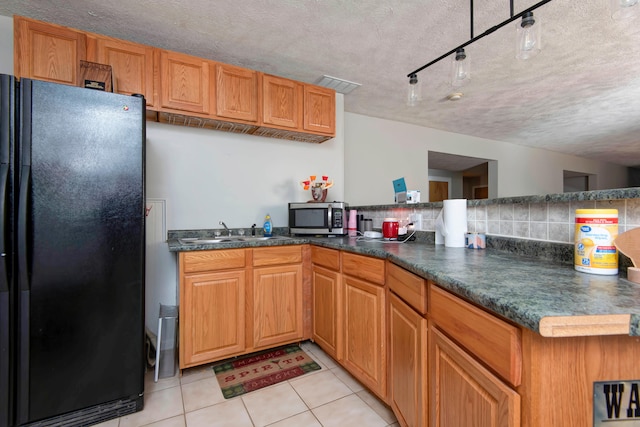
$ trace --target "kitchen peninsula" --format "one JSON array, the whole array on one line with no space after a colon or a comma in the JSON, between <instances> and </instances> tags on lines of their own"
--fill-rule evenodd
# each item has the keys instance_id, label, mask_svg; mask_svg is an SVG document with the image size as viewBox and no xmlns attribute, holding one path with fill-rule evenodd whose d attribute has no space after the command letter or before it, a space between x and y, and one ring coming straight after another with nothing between
<instances>
[{"instance_id":1,"label":"kitchen peninsula","mask_svg":"<svg viewBox=\"0 0 640 427\"><path fill-rule=\"evenodd\" d=\"M640 286L617 276L598 276L576 272L570 264L538 259L495 249L477 250L446 247L418 241L402 244L360 241L354 238L294 238L269 241L224 243L211 245L180 244L180 232L171 232L169 250L179 253L179 258L196 253L243 253L249 260L253 251L283 248L302 248L300 260L303 313L311 311L312 323L304 325L302 339L313 339L391 407L402 425L471 425L469 420L485 419L484 425L519 426L565 426L592 425L594 402L612 402L615 396L605 394L605 385L640 381ZM620 408L608 412L611 419L633 419L638 403L627 395L620 397ZM255 285L255 273L242 279ZM373 348L353 348L353 341ZM180 269L181 283L190 274ZM357 335L353 325L365 329Z\"/></svg>"}]
</instances>

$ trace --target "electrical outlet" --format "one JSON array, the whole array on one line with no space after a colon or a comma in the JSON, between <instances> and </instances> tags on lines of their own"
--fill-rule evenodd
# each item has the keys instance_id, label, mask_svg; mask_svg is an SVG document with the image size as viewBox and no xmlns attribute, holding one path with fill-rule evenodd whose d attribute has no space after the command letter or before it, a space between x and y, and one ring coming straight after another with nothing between
<instances>
[{"instance_id":1,"label":"electrical outlet","mask_svg":"<svg viewBox=\"0 0 640 427\"><path fill-rule=\"evenodd\" d=\"M410 220L413 224L415 230L422 230L422 215L418 213L411 214L410 219Z\"/></svg>"}]
</instances>

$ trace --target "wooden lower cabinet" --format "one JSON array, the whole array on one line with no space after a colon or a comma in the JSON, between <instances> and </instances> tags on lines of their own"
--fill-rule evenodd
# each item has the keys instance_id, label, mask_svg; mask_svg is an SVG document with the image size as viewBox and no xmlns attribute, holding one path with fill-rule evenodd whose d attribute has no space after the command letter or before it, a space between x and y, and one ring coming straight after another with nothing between
<instances>
[{"instance_id":1,"label":"wooden lower cabinet","mask_svg":"<svg viewBox=\"0 0 640 427\"><path fill-rule=\"evenodd\" d=\"M300 245L268 248L212 250L185 252L179 254L180 307L179 314L179 364L182 369L306 339L310 334L310 320L304 321L305 301L309 300L310 291L305 289L303 275L303 249Z\"/></svg>"},{"instance_id":2,"label":"wooden lower cabinet","mask_svg":"<svg viewBox=\"0 0 640 427\"><path fill-rule=\"evenodd\" d=\"M522 396L522 427L546 427L593 426L593 402L597 401L602 404L606 397L602 388L594 388L594 382L604 382L614 384L624 381L640 382L640 337L626 335L592 336L549 338L528 330L523 330L523 353L524 367L522 384L518 389ZM619 412L617 417L613 410L611 419L604 420L598 425L607 425L631 427L640 425L640 397L626 386L624 397L619 399Z\"/></svg>"},{"instance_id":3,"label":"wooden lower cabinet","mask_svg":"<svg viewBox=\"0 0 640 427\"><path fill-rule=\"evenodd\" d=\"M245 350L245 300L246 288L245 271L245 269L198 274L184 275L180 299L180 369L186 368L241 353Z\"/></svg>"},{"instance_id":4,"label":"wooden lower cabinet","mask_svg":"<svg viewBox=\"0 0 640 427\"><path fill-rule=\"evenodd\" d=\"M426 427L428 423L428 405L427 394L428 390L427 347L427 320L394 294L390 292L389 297L389 359L390 405L402 427Z\"/></svg>"},{"instance_id":5,"label":"wooden lower cabinet","mask_svg":"<svg viewBox=\"0 0 640 427\"><path fill-rule=\"evenodd\" d=\"M387 375L387 363L385 295L385 290L383 286L377 285L343 274L343 318L344 322L343 331L343 357L341 362L351 374L382 399L386 401Z\"/></svg>"},{"instance_id":6,"label":"wooden lower cabinet","mask_svg":"<svg viewBox=\"0 0 640 427\"><path fill-rule=\"evenodd\" d=\"M340 273L315 265L312 268L312 289L313 311L313 321L312 338L327 354L337 360L342 359L340 340L341 326L340 316L341 294L340 277Z\"/></svg>"},{"instance_id":7,"label":"wooden lower cabinet","mask_svg":"<svg viewBox=\"0 0 640 427\"><path fill-rule=\"evenodd\" d=\"M516 325L429 282L427 294L424 279L380 259L331 249L293 246L184 252L179 255L180 293L180 365L182 369L312 337L330 355L375 395L390 405L402 427L558 427L591 425L593 420L594 382L638 381L640 377L640 336L600 336L549 338ZM638 397L632 395L632 400L621 402L622 415L639 407ZM306 319L305 310L314 312Z\"/></svg>"},{"instance_id":8,"label":"wooden lower cabinet","mask_svg":"<svg viewBox=\"0 0 640 427\"><path fill-rule=\"evenodd\" d=\"M270 267L258 268L254 270L253 289L253 345L255 349L265 348L283 343L303 339L303 316L302 275L302 264Z\"/></svg>"},{"instance_id":9,"label":"wooden lower cabinet","mask_svg":"<svg viewBox=\"0 0 640 427\"><path fill-rule=\"evenodd\" d=\"M429 330L430 384L430 415L432 427L467 426L498 427L511 427L520 426L520 395L488 370L435 327L431 326Z\"/></svg>"}]
</instances>

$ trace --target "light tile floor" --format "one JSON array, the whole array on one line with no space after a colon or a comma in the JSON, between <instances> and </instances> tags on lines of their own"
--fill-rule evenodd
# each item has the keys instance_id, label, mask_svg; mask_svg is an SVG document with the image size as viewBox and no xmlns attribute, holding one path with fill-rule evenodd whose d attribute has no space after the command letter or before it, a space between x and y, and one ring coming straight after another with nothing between
<instances>
[{"instance_id":1,"label":"light tile floor","mask_svg":"<svg viewBox=\"0 0 640 427\"><path fill-rule=\"evenodd\" d=\"M231 399L224 399L212 368L208 365L184 370L181 378L179 375L153 382L153 372L147 373L145 379L145 406L143 411L103 423L98 427L267 427L387 427L399 427L391 410L367 390L314 343L304 341L300 346L323 368L293 379Z\"/></svg>"}]
</instances>

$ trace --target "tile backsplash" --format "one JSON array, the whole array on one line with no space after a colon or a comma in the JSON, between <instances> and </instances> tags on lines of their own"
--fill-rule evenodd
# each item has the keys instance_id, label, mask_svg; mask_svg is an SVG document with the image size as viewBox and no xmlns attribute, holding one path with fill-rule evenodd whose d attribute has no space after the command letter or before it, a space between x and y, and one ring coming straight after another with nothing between
<instances>
[{"instance_id":1,"label":"tile backsplash","mask_svg":"<svg viewBox=\"0 0 640 427\"><path fill-rule=\"evenodd\" d=\"M524 200L495 199L495 202L490 201L469 201L467 209L467 221L468 231L491 235L563 243L573 243L575 227L575 209L618 209L619 233L635 228L640 227L640 198L635 198L600 200L585 200L551 201L521 198ZM390 217L399 218L401 225L412 222L422 231L435 231L435 221L442 208L442 203L427 203L416 205L389 205L378 207L357 207L358 214L364 214L365 218L373 218L373 228L380 229L384 218Z\"/></svg>"}]
</instances>

